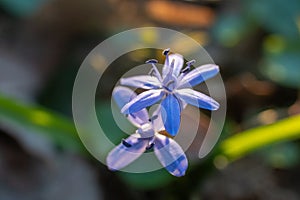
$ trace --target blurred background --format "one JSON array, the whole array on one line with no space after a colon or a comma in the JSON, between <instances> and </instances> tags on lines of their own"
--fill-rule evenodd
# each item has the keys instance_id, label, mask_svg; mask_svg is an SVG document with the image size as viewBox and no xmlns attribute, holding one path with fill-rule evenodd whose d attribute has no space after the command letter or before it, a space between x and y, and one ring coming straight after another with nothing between
<instances>
[{"instance_id":1,"label":"blurred background","mask_svg":"<svg viewBox=\"0 0 300 200\"><path fill-rule=\"evenodd\" d=\"M50 200L144 199L212 199L249 200L256 199L271 200L300 199L300 101L299 97L300 77L300 0L251 0L239 1L229 0L149 1L93 0L0 0L0 200ZM164 169L146 174L132 174L108 171L106 167L87 153L78 137L72 121L72 89L77 71L87 54L101 42L112 35L128 29L145 26L158 26L172 29L185 33L201 44L220 67L226 89L228 105L225 125L220 139L214 150L205 158L199 161L197 143L187 151L190 163L186 176L179 178L172 177ZM105 116L101 123L114 133L120 132L113 120L110 109L110 96L113 85L105 85L110 81L117 82L123 72L118 69L122 64L127 69L140 64L151 57L162 60L161 51L146 49L120 57L105 73L100 83L102 91L97 93L96 100L99 108ZM205 129L209 123L209 112L204 112L198 127ZM155 40L155 33L145 33L141 37L150 42ZM119 136L111 139L117 143L121 140Z\"/></svg>"}]
</instances>

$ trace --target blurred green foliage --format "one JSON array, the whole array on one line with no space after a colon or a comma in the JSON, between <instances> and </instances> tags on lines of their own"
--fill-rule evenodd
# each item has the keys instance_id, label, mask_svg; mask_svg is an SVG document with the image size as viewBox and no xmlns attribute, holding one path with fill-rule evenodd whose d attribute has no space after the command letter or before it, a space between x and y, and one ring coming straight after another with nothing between
<instances>
[{"instance_id":1,"label":"blurred green foliage","mask_svg":"<svg viewBox=\"0 0 300 200\"><path fill-rule=\"evenodd\" d=\"M34 130L39 133L43 134L50 138L54 143L62 148L80 152L87 155L76 133L75 127L71 120L40 106L29 105L1 96L0 97L0 123L11 123L22 127L28 130ZM293 116L270 125L262 126L238 133L220 142L215 151L219 154L226 156L230 161L235 160L247 154L271 144L300 138L300 116ZM120 177L125 180L128 184L138 188L149 189L158 188L176 179L170 175L163 169L157 171L141 174L135 174L119 172ZM107 128L109 128L111 133L119 132L118 127L111 125L114 123L105 123ZM105 113L107 114L110 110L110 106L101 106L101 112L106 109ZM112 137L120 137L120 134L116 134ZM215 156L214 153L209 156Z\"/></svg>"},{"instance_id":2,"label":"blurred green foliage","mask_svg":"<svg viewBox=\"0 0 300 200\"><path fill-rule=\"evenodd\" d=\"M253 34L259 29L264 32L260 49L255 50L262 53L261 60L258 60L259 71L266 77L275 82L285 86L296 88L300 88L300 56L300 4L298 0L285 1L279 0L270 1L266 0L248 0L241 2L241 9L237 12L230 14L227 13L220 16L216 24L213 29L213 35L219 43L225 47L231 48L245 43L253 37Z\"/></svg>"},{"instance_id":3,"label":"blurred green foliage","mask_svg":"<svg viewBox=\"0 0 300 200\"><path fill-rule=\"evenodd\" d=\"M43 134L54 142L59 148L72 150L74 151L85 152L85 151L78 136L74 125L71 120L65 117L47 109L43 107L34 105L27 105L23 103L10 99L0 95L0 119L1 123L5 123L24 128L25 130L37 132Z\"/></svg>"}]
</instances>

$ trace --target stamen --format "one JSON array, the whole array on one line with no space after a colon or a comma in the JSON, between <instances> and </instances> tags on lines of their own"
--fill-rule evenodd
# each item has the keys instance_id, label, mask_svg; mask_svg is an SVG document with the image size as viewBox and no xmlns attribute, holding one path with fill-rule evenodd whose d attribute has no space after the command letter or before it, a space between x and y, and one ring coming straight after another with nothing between
<instances>
[{"instance_id":1,"label":"stamen","mask_svg":"<svg viewBox=\"0 0 300 200\"><path fill-rule=\"evenodd\" d=\"M167 48L169 49L166 49L163 51L163 55L166 56L166 62L165 60L166 65L169 65L169 59L168 55L170 51L170 48Z\"/></svg>"},{"instance_id":2,"label":"stamen","mask_svg":"<svg viewBox=\"0 0 300 200\"><path fill-rule=\"evenodd\" d=\"M122 138L122 143L125 147L129 148L133 146L132 145L125 141L127 140L123 139Z\"/></svg>"},{"instance_id":3,"label":"stamen","mask_svg":"<svg viewBox=\"0 0 300 200\"><path fill-rule=\"evenodd\" d=\"M188 65L182 70L181 69L181 73L186 73L190 71L191 69L191 65L193 65L196 61L195 60L190 60L192 61L188 61L186 64Z\"/></svg>"},{"instance_id":4,"label":"stamen","mask_svg":"<svg viewBox=\"0 0 300 200\"><path fill-rule=\"evenodd\" d=\"M171 80L166 84L166 88L167 87L171 84L172 84L176 82L173 80Z\"/></svg>"},{"instance_id":5,"label":"stamen","mask_svg":"<svg viewBox=\"0 0 300 200\"><path fill-rule=\"evenodd\" d=\"M168 88L169 87L164 86L162 87L169 92L171 92L173 91Z\"/></svg>"},{"instance_id":6,"label":"stamen","mask_svg":"<svg viewBox=\"0 0 300 200\"><path fill-rule=\"evenodd\" d=\"M186 67L182 70L181 69L181 73L186 73L190 71L190 67L188 66Z\"/></svg>"},{"instance_id":7,"label":"stamen","mask_svg":"<svg viewBox=\"0 0 300 200\"><path fill-rule=\"evenodd\" d=\"M172 84L175 84L175 81L173 80L169 80L171 81L167 82L167 84L162 87L169 92L173 92L172 91L174 88L169 89L171 88L168 87Z\"/></svg>"},{"instance_id":8,"label":"stamen","mask_svg":"<svg viewBox=\"0 0 300 200\"><path fill-rule=\"evenodd\" d=\"M153 68L149 71L148 75L153 76L154 76L154 69Z\"/></svg>"},{"instance_id":9,"label":"stamen","mask_svg":"<svg viewBox=\"0 0 300 200\"><path fill-rule=\"evenodd\" d=\"M154 75L160 80L158 81L162 81L162 78L156 66L155 65L157 62L158 64L158 61L154 59L151 59L145 62L146 63L150 63L152 66L152 68L150 72L148 72L152 75Z\"/></svg>"},{"instance_id":10,"label":"stamen","mask_svg":"<svg viewBox=\"0 0 300 200\"><path fill-rule=\"evenodd\" d=\"M150 150L153 149L154 145L154 142L150 143L146 148L146 150Z\"/></svg>"}]
</instances>

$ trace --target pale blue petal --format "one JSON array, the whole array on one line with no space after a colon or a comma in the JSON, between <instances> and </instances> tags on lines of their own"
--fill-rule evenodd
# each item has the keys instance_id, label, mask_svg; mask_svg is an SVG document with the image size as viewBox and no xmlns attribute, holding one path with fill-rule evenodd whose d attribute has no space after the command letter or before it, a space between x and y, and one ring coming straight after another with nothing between
<instances>
[{"instance_id":1,"label":"pale blue petal","mask_svg":"<svg viewBox=\"0 0 300 200\"><path fill-rule=\"evenodd\" d=\"M202 82L214 76L219 72L219 68L217 65L213 64L207 64L196 68L184 76L179 83L179 84L178 88L191 87L201 83Z\"/></svg>"},{"instance_id":2,"label":"pale blue petal","mask_svg":"<svg viewBox=\"0 0 300 200\"><path fill-rule=\"evenodd\" d=\"M149 140L140 138L138 134L133 134L125 140L126 144L126 146L122 143L115 147L108 155L106 159L106 163L109 169L112 170L119 170L124 167L131 163L143 154L149 142Z\"/></svg>"},{"instance_id":3,"label":"pale blue petal","mask_svg":"<svg viewBox=\"0 0 300 200\"><path fill-rule=\"evenodd\" d=\"M127 114L134 113L142 109L152 105L159 101L162 97L163 97L164 93L162 89L158 89L160 90L149 90L142 93L137 96L124 106L121 110L122 113Z\"/></svg>"},{"instance_id":4,"label":"pale blue petal","mask_svg":"<svg viewBox=\"0 0 300 200\"><path fill-rule=\"evenodd\" d=\"M177 77L180 73L181 70L183 66L184 61L183 57L179 54L170 54L169 56L168 54L168 59L166 59L164 64L162 72L163 76L163 78L165 78L169 72L171 67L171 63L174 62L174 65L172 70L172 74Z\"/></svg>"},{"instance_id":5,"label":"pale blue petal","mask_svg":"<svg viewBox=\"0 0 300 200\"><path fill-rule=\"evenodd\" d=\"M153 124L154 130L158 132L159 131L165 130L164 125L162 118L161 112L163 112L161 111L165 109L161 109L161 108L160 104L155 111L154 111L152 116L158 116L154 119Z\"/></svg>"},{"instance_id":6,"label":"pale blue petal","mask_svg":"<svg viewBox=\"0 0 300 200\"><path fill-rule=\"evenodd\" d=\"M162 101L161 106L164 111L161 112L162 116L162 121L163 119L164 125L166 130L170 135L175 136L178 132L180 125L180 109L181 111L180 105L177 99L174 95L170 94Z\"/></svg>"},{"instance_id":7,"label":"pale blue petal","mask_svg":"<svg viewBox=\"0 0 300 200\"><path fill-rule=\"evenodd\" d=\"M113 91L112 94L114 100L119 108L121 109L124 105L137 96L134 91L126 87L120 86L116 86Z\"/></svg>"},{"instance_id":8,"label":"pale blue petal","mask_svg":"<svg viewBox=\"0 0 300 200\"><path fill-rule=\"evenodd\" d=\"M151 89L157 89L161 87L161 83L160 82L157 78L158 77L146 75L138 75L140 76L135 76L127 78L121 78L120 80L120 84L128 86L131 86L136 88Z\"/></svg>"},{"instance_id":9,"label":"pale blue petal","mask_svg":"<svg viewBox=\"0 0 300 200\"><path fill-rule=\"evenodd\" d=\"M206 109L211 110L217 110L219 107L219 103L210 97L204 94L199 92L192 89L187 88L185 89L176 90L176 96L177 96L181 99L187 103L197 107Z\"/></svg>"},{"instance_id":10,"label":"pale blue petal","mask_svg":"<svg viewBox=\"0 0 300 200\"><path fill-rule=\"evenodd\" d=\"M132 113L127 116L127 118L134 126L139 127L144 124L149 122L149 118L148 113L146 109L143 109L139 111L138 112Z\"/></svg>"},{"instance_id":11,"label":"pale blue petal","mask_svg":"<svg viewBox=\"0 0 300 200\"><path fill-rule=\"evenodd\" d=\"M114 88L112 95L116 103L120 109L127 103L129 102L137 96L135 92L130 89L126 87L120 86L118 86ZM141 109L140 111L133 113L129 114L127 118L133 125L138 126L148 122L149 117L148 112L146 109Z\"/></svg>"},{"instance_id":12,"label":"pale blue petal","mask_svg":"<svg viewBox=\"0 0 300 200\"><path fill-rule=\"evenodd\" d=\"M183 150L182 149L174 140L163 135L158 134L155 136L154 147L154 151L157 157L160 162L169 172L170 173L175 176L179 177L184 176L188 166L188 161Z\"/></svg>"}]
</instances>

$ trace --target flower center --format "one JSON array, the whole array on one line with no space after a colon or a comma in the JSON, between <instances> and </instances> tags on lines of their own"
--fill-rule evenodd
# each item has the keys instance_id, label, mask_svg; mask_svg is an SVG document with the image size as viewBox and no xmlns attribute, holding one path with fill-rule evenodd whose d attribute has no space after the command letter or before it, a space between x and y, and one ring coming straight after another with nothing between
<instances>
[{"instance_id":1,"label":"flower center","mask_svg":"<svg viewBox=\"0 0 300 200\"><path fill-rule=\"evenodd\" d=\"M166 90L168 90L166 91L170 93L174 90L175 86L175 81L174 80L170 80L170 81L162 87Z\"/></svg>"},{"instance_id":2,"label":"flower center","mask_svg":"<svg viewBox=\"0 0 300 200\"><path fill-rule=\"evenodd\" d=\"M153 137L155 132L154 133L153 127L151 122L147 123L142 125L141 126L137 131L141 136L142 138L146 138Z\"/></svg>"}]
</instances>

